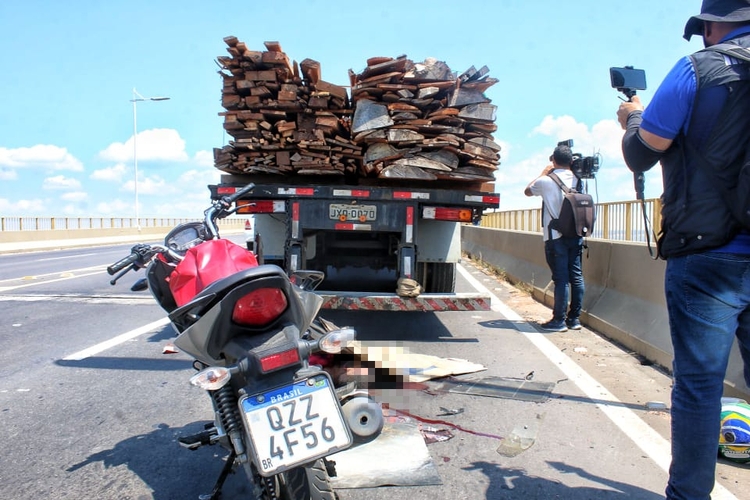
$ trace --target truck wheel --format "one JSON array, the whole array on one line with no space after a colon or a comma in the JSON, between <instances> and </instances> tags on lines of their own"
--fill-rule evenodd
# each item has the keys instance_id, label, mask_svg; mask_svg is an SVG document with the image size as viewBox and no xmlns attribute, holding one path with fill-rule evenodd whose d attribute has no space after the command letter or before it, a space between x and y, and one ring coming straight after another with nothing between
<instances>
[{"instance_id":1,"label":"truck wheel","mask_svg":"<svg viewBox=\"0 0 750 500\"><path fill-rule=\"evenodd\" d=\"M456 263L427 263L427 278L426 293L454 293L455 288L456 268Z\"/></svg>"}]
</instances>

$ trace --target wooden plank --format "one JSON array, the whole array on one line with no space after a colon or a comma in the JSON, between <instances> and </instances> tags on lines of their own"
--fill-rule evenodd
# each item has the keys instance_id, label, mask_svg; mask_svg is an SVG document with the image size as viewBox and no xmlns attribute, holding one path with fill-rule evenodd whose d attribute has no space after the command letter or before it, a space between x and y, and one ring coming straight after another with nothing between
<instances>
[{"instance_id":1,"label":"wooden plank","mask_svg":"<svg viewBox=\"0 0 750 500\"><path fill-rule=\"evenodd\" d=\"M309 85L315 85L321 78L321 70L320 63L312 59L304 59L300 64L301 73Z\"/></svg>"}]
</instances>

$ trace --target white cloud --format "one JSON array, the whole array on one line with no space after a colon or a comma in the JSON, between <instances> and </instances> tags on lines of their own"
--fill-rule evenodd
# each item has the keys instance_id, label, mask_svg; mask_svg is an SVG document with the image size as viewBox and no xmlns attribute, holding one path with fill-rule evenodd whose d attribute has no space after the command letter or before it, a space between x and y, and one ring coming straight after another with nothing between
<instances>
[{"instance_id":1,"label":"white cloud","mask_svg":"<svg viewBox=\"0 0 750 500\"><path fill-rule=\"evenodd\" d=\"M165 197L169 197L179 193L179 190L175 187L173 183L169 182L157 175L140 178L138 182L138 191L139 195L157 195ZM129 180L123 184L120 190L126 192L135 192L134 180ZM144 203L141 199L140 204Z\"/></svg>"},{"instance_id":2,"label":"white cloud","mask_svg":"<svg viewBox=\"0 0 750 500\"><path fill-rule=\"evenodd\" d=\"M120 162L114 166L102 169L96 170L91 173L90 178L96 180L120 182L129 170L130 169Z\"/></svg>"},{"instance_id":3,"label":"white cloud","mask_svg":"<svg viewBox=\"0 0 750 500\"><path fill-rule=\"evenodd\" d=\"M6 168L0 168L0 180L8 181L12 180L16 180L18 176L16 170L14 170Z\"/></svg>"},{"instance_id":4,"label":"white cloud","mask_svg":"<svg viewBox=\"0 0 750 500\"><path fill-rule=\"evenodd\" d=\"M199 151L195 154L193 159L195 164L202 167L214 167L214 157L212 151L207 151L203 150Z\"/></svg>"},{"instance_id":5,"label":"white cloud","mask_svg":"<svg viewBox=\"0 0 750 500\"><path fill-rule=\"evenodd\" d=\"M50 214L49 204L47 201L39 199L25 200L19 200L11 201L0 197L0 213L6 216L17 215L27 216L33 215Z\"/></svg>"},{"instance_id":6,"label":"white cloud","mask_svg":"<svg viewBox=\"0 0 750 500\"><path fill-rule=\"evenodd\" d=\"M88 199L88 193L81 191L75 191L71 192L62 194L60 198L65 201L74 202L81 202Z\"/></svg>"},{"instance_id":7,"label":"white cloud","mask_svg":"<svg viewBox=\"0 0 750 500\"><path fill-rule=\"evenodd\" d=\"M167 161L184 162L189 158L185 150L185 142L175 129L150 129L138 133L136 145L137 151L137 157L139 161ZM115 142L111 144L98 155L103 159L120 163L133 162L134 149L133 136L124 143Z\"/></svg>"},{"instance_id":8,"label":"white cloud","mask_svg":"<svg viewBox=\"0 0 750 500\"><path fill-rule=\"evenodd\" d=\"M60 176L49 177L44 179L42 187L43 189L52 190L73 190L81 188L81 183L76 179L66 177L59 175Z\"/></svg>"},{"instance_id":9,"label":"white cloud","mask_svg":"<svg viewBox=\"0 0 750 500\"><path fill-rule=\"evenodd\" d=\"M122 216L130 212L134 212L134 202L126 202L119 199L115 199L107 202L98 203L96 207L96 211L98 214Z\"/></svg>"},{"instance_id":10,"label":"white cloud","mask_svg":"<svg viewBox=\"0 0 750 500\"><path fill-rule=\"evenodd\" d=\"M187 171L180 175L177 180L177 184L186 188L197 187L205 188L209 184L217 184L219 181L221 172L214 168L204 168L199 170L195 169ZM208 193L207 188L204 192Z\"/></svg>"},{"instance_id":11,"label":"white cloud","mask_svg":"<svg viewBox=\"0 0 750 500\"><path fill-rule=\"evenodd\" d=\"M84 171L83 164L66 150L68 149L50 145L43 145L39 144L28 148L25 147L21 148L9 149L0 147L0 167L8 167L16 169L33 168L38 168L46 170L59 170Z\"/></svg>"}]
</instances>

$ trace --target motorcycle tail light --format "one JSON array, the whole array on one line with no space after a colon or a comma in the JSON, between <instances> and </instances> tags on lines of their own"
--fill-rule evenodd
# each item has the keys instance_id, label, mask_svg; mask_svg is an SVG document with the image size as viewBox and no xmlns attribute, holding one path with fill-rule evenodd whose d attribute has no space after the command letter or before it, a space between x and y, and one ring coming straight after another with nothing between
<instances>
[{"instance_id":1,"label":"motorcycle tail light","mask_svg":"<svg viewBox=\"0 0 750 500\"><path fill-rule=\"evenodd\" d=\"M217 390L223 387L231 379L231 375L229 369L222 367L209 367L201 371L192 377L190 379L190 383L195 386L205 390Z\"/></svg>"},{"instance_id":2,"label":"motorcycle tail light","mask_svg":"<svg viewBox=\"0 0 750 500\"><path fill-rule=\"evenodd\" d=\"M279 288L259 288L242 297L235 303L232 316L232 320L236 323L241 325L255 327L262 327L267 325L276 319L286 310L288 303L286 296Z\"/></svg>"},{"instance_id":3,"label":"motorcycle tail light","mask_svg":"<svg viewBox=\"0 0 750 500\"><path fill-rule=\"evenodd\" d=\"M300 362L300 355L297 347L295 346L291 348L283 351L270 354L264 354L259 358L261 369L265 373L289 366L297 364Z\"/></svg>"}]
</instances>

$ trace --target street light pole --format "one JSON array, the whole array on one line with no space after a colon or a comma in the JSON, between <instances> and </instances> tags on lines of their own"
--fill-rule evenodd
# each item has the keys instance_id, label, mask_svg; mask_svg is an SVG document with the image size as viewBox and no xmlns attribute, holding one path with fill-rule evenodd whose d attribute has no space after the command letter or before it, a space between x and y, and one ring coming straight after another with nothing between
<instances>
[{"instance_id":1,"label":"street light pole","mask_svg":"<svg viewBox=\"0 0 750 500\"><path fill-rule=\"evenodd\" d=\"M160 101L169 100L169 97L144 97L138 93L134 87L133 90L133 99L130 100L133 104L133 145L134 181L135 209L135 214L137 229L140 233L141 228L140 224L139 211L138 184L137 144L137 102L146 101Z\"/></svg>"}]
</instances>

